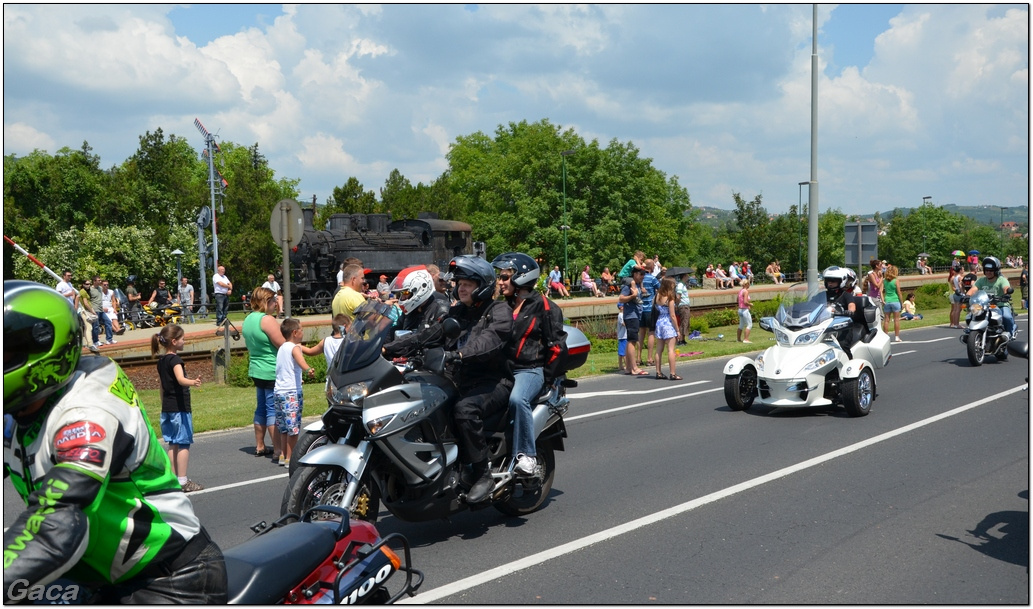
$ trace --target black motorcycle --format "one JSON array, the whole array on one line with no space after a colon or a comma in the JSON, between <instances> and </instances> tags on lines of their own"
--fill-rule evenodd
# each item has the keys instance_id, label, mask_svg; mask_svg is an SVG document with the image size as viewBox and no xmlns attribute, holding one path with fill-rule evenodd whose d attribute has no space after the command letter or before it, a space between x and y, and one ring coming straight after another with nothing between
<instances>
[{"instance_id":1,"label":"black motorcycle","mask_svg":"<svg viewBox=\"0 0 1033 609\"><path fill-rule=\"evenodd\" d=\"M1004 330L1001 304L1010 303L1013 288L1008 288L1007 293L1001 298L989 294L983 290L978 290L969 299L965 331L958 339L967 346L967 355L970 363L974 366L981 366L986 355L994 355L998 361L1006 361L1008 356L1007 346L1012 339L1011 334Z\"/></svg>"}]
</instances>

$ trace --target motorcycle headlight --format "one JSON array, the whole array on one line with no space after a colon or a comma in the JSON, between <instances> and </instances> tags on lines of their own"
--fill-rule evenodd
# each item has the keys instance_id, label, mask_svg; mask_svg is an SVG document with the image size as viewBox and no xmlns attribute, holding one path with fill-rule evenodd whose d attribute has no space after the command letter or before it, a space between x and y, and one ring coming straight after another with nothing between
<instances>
[{"instance_id":1,"label":"motorcycle headlight","mask_svg":"<svg viewBox=\"0 0 1033 609\"><path fill-rule=\"evenodd\" d=\"M970 303L969 310L970 314L975 315L979 315L983 313L984 307L982 304L976 303Z\"/></svg>"},{"instance_id":2,"label":"motorcycle headlight","mask_svg":"<svg viewBox=\"0 0 1033 609\"><path fill-rule=\"evenodd\" d=\"M798 337L795 342L795 345L805 345L810 344L816 341L822 334L822 330L817 330L802 335Z\"/></svg>"},{"instance_id":3,"label":"motorcycle headlight","mask_svg":"<svg viewBox=\"0 0 1033 609\"><path fill-rule=\"evenodd\" d=\"M818 369L835 360L835 352L830 348L804 367L803 372L809 372Z\"/></svg>"},{"instance_id":4,"label":"motorcycle headlight","mask_svg":"<svg viewBox=\"0 0 1033 609\"><path fill-rule=\"evenodd\" d=\"M755 358L755 363L758 369L758 371L763 371L764 369L764 355L762 354Z\"/></svg>"},{"instance_id":5,"label":"motorcycle headlight","mask_svg":"<svg viewBox=\"0 0 1033 609\"><path fill-rule=\"evenodd\" d=\"M777 342L784 346L790 346L790 341L789 336L785 333L779 330L775 330L774 334Z\"/></svg>"},{"instance_id":6,"label":"motorcycle headlight","mask_svg":"<svg viewBox=\"0 0 1033 609\"><path fill-rule=\"evenodd\" d=\"M333 404L337 404L347 402L351 402L361 406L362 400L368 393L368 385L366 381L349 384L342 388L337 388L332 382L328 385L327 392L328 401Z\"/></svg>"},{"instance_id":7,"label":"motorcycle headlight","mask_svg":"<svg viewBox=\"0 0 1033 609\"><path fill-rule=\"evenodd\" d=\"M395 416L394 414L370 420L365 423L367 429L370 435L374 435L389 424Z\"/></svg>"}]
</instances>

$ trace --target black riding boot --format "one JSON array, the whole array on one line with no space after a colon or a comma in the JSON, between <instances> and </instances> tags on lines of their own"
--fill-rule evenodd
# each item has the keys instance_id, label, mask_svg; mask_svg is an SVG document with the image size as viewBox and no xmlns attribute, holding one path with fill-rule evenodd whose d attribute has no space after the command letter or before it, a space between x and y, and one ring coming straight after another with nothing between
<instances>
[{"instance_id":1,"label":"black riding boot","mask_svg":"<svg viewBox=\"0 0 1033 609\"><path fill-rule=\"evenodd\" d=\"M468 503L478 503L484 500L494 487L494 482L488 465L488 461L482 461L473 464L473 478L476 480L465 498Z\"/></svg>"}]
</instances>

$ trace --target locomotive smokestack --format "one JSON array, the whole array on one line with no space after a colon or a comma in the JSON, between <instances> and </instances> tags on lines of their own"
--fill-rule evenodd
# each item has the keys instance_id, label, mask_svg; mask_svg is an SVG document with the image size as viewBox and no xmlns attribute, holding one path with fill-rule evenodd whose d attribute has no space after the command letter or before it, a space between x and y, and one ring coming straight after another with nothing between
<instances>
[{"instance_id":1,"label":"locomotive smokestack","mask_svg":"<svg viewBox=\"0 0 1033 609\"><path fill-rule=\"evenodd\" d=\"M303 208L302 211L303 214L304 228L305 231L313 231L314 229L313 221L315 210L313 209Z\"/></svg>"}]
</instances>

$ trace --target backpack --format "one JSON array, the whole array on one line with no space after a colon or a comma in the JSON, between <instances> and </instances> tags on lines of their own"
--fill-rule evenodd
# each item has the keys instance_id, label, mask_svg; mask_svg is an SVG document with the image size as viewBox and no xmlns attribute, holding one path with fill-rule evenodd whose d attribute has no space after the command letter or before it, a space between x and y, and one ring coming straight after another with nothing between
<instances>
[{"instance_id":1,"label":"backpack","mask_svg":"<svg viewBox=\"0 0 1033 609\"><path fill-rule=\"evenodd\" d=\"M556 378L563 375L567 372L568 351L566 343L567 334L563 327L563 321L562 310L554 301L543 295L542 298L545 311L545 319L547 331L545 345L547 352L547 358L543 369L546 386Z\"/></svg>"}]
</instances>

